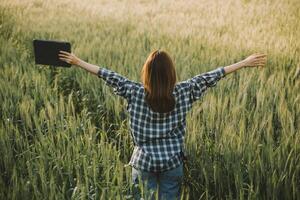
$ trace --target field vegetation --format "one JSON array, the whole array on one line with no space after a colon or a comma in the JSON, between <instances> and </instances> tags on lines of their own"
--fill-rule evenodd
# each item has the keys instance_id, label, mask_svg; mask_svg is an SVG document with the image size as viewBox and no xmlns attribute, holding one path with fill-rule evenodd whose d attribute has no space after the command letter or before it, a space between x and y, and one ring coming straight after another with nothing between
<instances>
[{"instance_id":1,"label":"field vegetation","mask_svg":"<svg viewBox=\"0 0 300 200\"><path fill-rule=\"evenodd\" d=\"M131 168L123 166L129 161L133 148L129 128L125 101L113 93L102 80L77 67L63 68L35 65L32 44L32 39L45 39L71 42L73 52L82 59L93 64L106 67L139 82L141 68L150 51L160 48L167 51L175 61L178 81L184 80L198 74L237 62L255 52L266 53L269 58L264 68L245 68L220 80L215 88L210 88L202 99L195 103L187 118L185 145L189 158L185 171L182 199L300 199L300 39L300 0L294 0L163 0L91 0L87 1L73 0L0 0L0 199L130 199Z\"/></svg>"}]
</instances>

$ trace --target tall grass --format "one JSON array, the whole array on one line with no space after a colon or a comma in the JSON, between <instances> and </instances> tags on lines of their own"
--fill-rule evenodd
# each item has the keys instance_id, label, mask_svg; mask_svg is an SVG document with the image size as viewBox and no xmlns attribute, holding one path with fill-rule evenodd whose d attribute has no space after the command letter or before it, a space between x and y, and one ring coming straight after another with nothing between
<instances>
[{"instance_id":1,"label":"tall grass","mask_svg":"<svg viewBox=\"0 0 300 200\"><path fill-rule=\"evenodd\" d=\"M185 171L182 199L300 199L300 193L300 105L300 73L299 50L300 4L298 0L236 1L232 0L224 1L131 1L83 1L0 0L0 143L0 199L130 199L131 169L123 166L129 161L133 149L126 110L126 102L117 96L98 78L78 68L53 68L34 64L32 40L38 38L70 41L74 53L85 61L109 68L135 81L139 81L141 67L150 51L159 48L167 50L175 61L178 80L184 80L200 73L235 62L254 52L268 53L268 64L263 68L243 69L220 80L215 88L210 88L202 99L195 103L187 118L185 145L189 158Z\"/></svg>"}]
</instances>

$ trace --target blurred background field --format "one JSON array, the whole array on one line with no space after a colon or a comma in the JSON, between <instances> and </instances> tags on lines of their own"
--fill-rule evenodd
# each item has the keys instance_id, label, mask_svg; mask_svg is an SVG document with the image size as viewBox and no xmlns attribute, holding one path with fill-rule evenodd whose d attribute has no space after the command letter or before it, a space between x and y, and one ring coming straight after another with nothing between
<instances>
[{"instance_id":1,"label":"blurred background field","mask_svg":"<svg viewBox=\"0 0 300 200\"><path fill-rule=\"evenodd\" d=\"M0 0L0 199L130 199L131 168L123 166L129 161L133 148L128 123L125 101L112 93L102 80L76 67L56 69L34 64L32 39L43 39L69 41L72 45L72 51L79 57L88 62L111 69L135 81L139 81L141 68L150 51L160 48L167 51L175 61L178 81L184 80L198 74L236 62L255 52L267 53L268 61L264 68L243 69L220 80L215 88L210 88L202 99L196 103L188 115L185 142L186 150L189 155L189 163L185 170L182 199L300 199L300 80L300 0L294 0L198 0L151 0L91 0L87 1L71 0Z\"/></svg>"}]
</instances>

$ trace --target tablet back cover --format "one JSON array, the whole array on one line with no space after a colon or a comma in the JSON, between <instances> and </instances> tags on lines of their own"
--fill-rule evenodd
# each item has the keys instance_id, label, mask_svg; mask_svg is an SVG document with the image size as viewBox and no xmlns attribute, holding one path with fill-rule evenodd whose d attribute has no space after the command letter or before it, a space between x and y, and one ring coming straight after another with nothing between
<instances>
[{"instance_id":1,"label":"tablet back cover","mask_svg":"<svg viewBox=\"0 0 300 200\"><path fill-rule=\"evenodd\" d=\"M71 64L68 63L61 60L60 60L58 55L60 50L66 51L71 53L71 47L70 43L61 41L45 40L40 40L35 39L33 42L35 58L35 63L37 64L50 65L54 66L71 67Z\"/></svg>"}]
</instances>

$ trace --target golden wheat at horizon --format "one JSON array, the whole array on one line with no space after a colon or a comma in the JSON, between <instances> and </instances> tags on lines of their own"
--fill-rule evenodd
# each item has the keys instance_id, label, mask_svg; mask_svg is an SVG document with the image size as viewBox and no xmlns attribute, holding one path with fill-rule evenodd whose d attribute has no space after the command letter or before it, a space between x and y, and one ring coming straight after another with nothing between
<instances>
[{"instance_id":1,"label":"golden wheat at horizon","mask_svg":"<svg viewBox=\"0 0 300 200\"><path fill-rule=\"evenodd\" d=\"M219 66L226 66L244 59L253 54L266 54L266 62L262 67L245 68L220 80L214 88L210 88L200 101L194 104L187 117L185 147L190 159L185 172L182 195L182 199L299 199L300 149L299 121L300 90L299 71L300 6L298 0L276 1L233 1L203 1L131 1L102 0L78 1L0 0L0 130L0 199L126 199L130 193L131 169L123 166L129 161L133 148L126 110L126 102L117 96L98 78L76 67L68 69L54 69L34 64L32 42L33 38L52 39L71 42L73 53L80 58L93 64L106 67L136 81L140 81L140 71L149 53L155 49L165 49L174 61L179 81L213 69Z\"/></svg>"}]
</instances>

